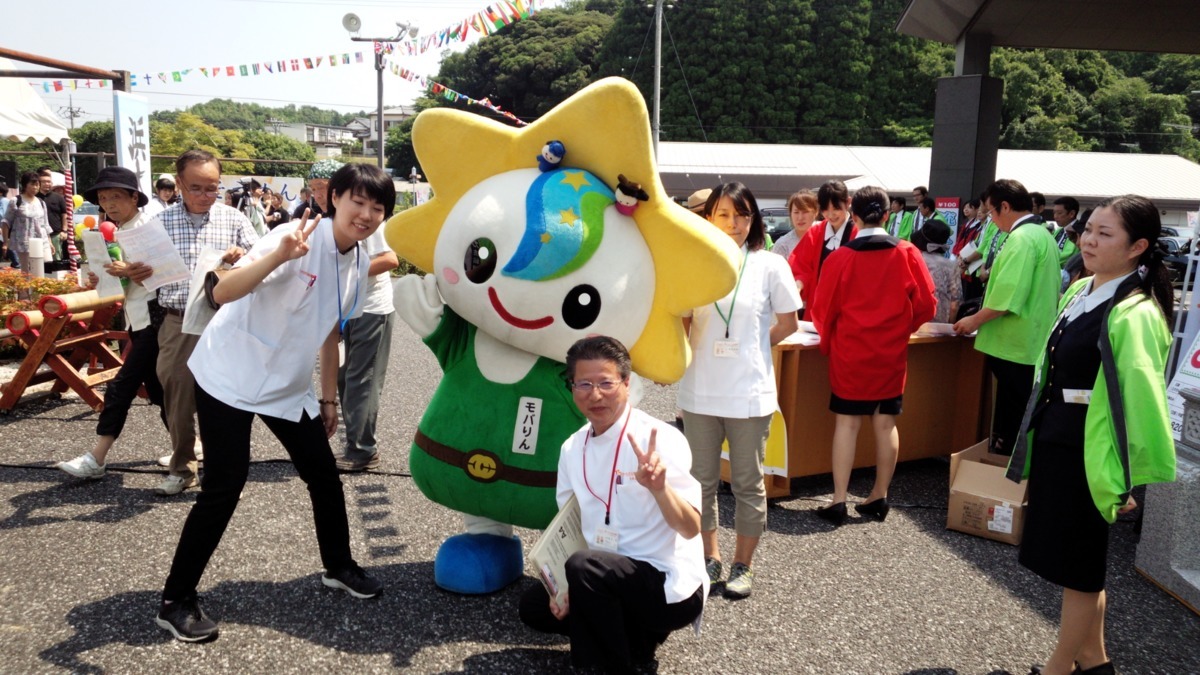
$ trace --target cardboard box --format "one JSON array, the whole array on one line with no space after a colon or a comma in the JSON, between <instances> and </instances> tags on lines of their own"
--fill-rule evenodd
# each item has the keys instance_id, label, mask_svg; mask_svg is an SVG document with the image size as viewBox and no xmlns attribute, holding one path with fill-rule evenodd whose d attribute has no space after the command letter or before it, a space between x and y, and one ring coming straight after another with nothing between
<instances>
[{"instance_id":1,"label":"cardboard box","mask_svg":"<svg viewBox=\"0 0 1200 675\"><path fill-rule=\"evenodd\" d=\"M1016 484L1005 477L1009 457L987 453L988 442L984 441L951 456L949 503L946 528L1014 545L1020 543L1027 500L1027 481Z\"/></svg>"}]
</instances>

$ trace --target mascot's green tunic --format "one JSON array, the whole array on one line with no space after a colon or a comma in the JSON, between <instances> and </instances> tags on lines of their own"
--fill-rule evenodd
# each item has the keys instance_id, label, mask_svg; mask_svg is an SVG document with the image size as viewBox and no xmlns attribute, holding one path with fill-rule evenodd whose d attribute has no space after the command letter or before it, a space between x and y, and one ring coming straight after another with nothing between
<instances>
[{"instance_id":1,"label":"mascot's green tunic","mask_svg":"<svg viewBox=\"0 0 1200 675\"><path fill-rule=\"evenodd\" d=\"M425 339L445 374L420 422L409 461L416 484L429 499L462 512L528 528L544 528L556 513L555 488L559 450L564 440L586 423L567 389L564 364L539 357L528 374L516 384L496 384L483 376L476 361L475 342L477 328L447 308L438 328Z\"/></svg>"}]
</instances>

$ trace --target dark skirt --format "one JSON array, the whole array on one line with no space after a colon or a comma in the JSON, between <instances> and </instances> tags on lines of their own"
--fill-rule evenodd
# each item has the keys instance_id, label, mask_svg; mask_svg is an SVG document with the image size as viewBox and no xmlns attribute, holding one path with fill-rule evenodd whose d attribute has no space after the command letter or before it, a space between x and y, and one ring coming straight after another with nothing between
<instances>
[{"instance_id":1,"label":"dark skirt","mask_svg":"<svg viewBox=\"0 0 1200 675\"><path fill-rule=\"evenodd\" d=\"M1083 448L1079 444L1035 443L1032 449L1027 510L1019 553L1019 562L1051 583L1081 592L1099 592L1105 588L1109 525L1096 507L1089 490L1083 460Z\"/></svg>"},{"instance_id":2,"label":"dark skirt","mask_svg":"<svg viewBox=\"0 0 1200 675\"><path fill-rule=\"evenodd\" d=\"M892 398L877 400L855 400L845 399L831 393L829 409L836 414L856 416L866 416L875 414L898 415L902 413L902 395Z\"/></svg>"}]
</instances>

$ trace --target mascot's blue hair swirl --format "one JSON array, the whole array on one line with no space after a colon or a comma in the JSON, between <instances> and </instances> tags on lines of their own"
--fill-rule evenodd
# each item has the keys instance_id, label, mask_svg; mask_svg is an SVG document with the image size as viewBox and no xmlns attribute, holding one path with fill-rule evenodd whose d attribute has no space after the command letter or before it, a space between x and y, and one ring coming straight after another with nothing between
<instances>
[{"instance_id":1,"label":"mascot's blue hair swirl","mask_svg":"<svg viewBox=\"0 0 1200 675\"><path fill-rule=\"evenodd\" d=\"M526 227L518 248L501 272L506 276L534 281L550 280L564 276L582 267L594 254L603 238L605 209L616 201L614 193L594 175L584 170L564 168L543 173L534 180L526 194Z\"/></svg>"}]
</instances>

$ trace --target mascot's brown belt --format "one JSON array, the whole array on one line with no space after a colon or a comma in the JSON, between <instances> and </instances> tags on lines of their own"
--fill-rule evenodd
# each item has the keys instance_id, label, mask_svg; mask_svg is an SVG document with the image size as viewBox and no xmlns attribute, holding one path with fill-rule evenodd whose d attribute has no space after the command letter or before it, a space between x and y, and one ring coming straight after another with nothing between
<instances>
[{"instance_id":1,"label":"mascot's brown belt","mask_svg":"<svg viewBox=\"0 0 1200 675\"><path fill-rule=\"evenodd\" d=\"M450 465L462 469L470 478L483 483L489 483L501 480L524 486L542 488L554 488L557 482L557 471L537 471L505 465L495 453L480 449L464 452L432 440L418 429L414 440L417 447L433 458Z\"/></svg>"}]
</instances>

